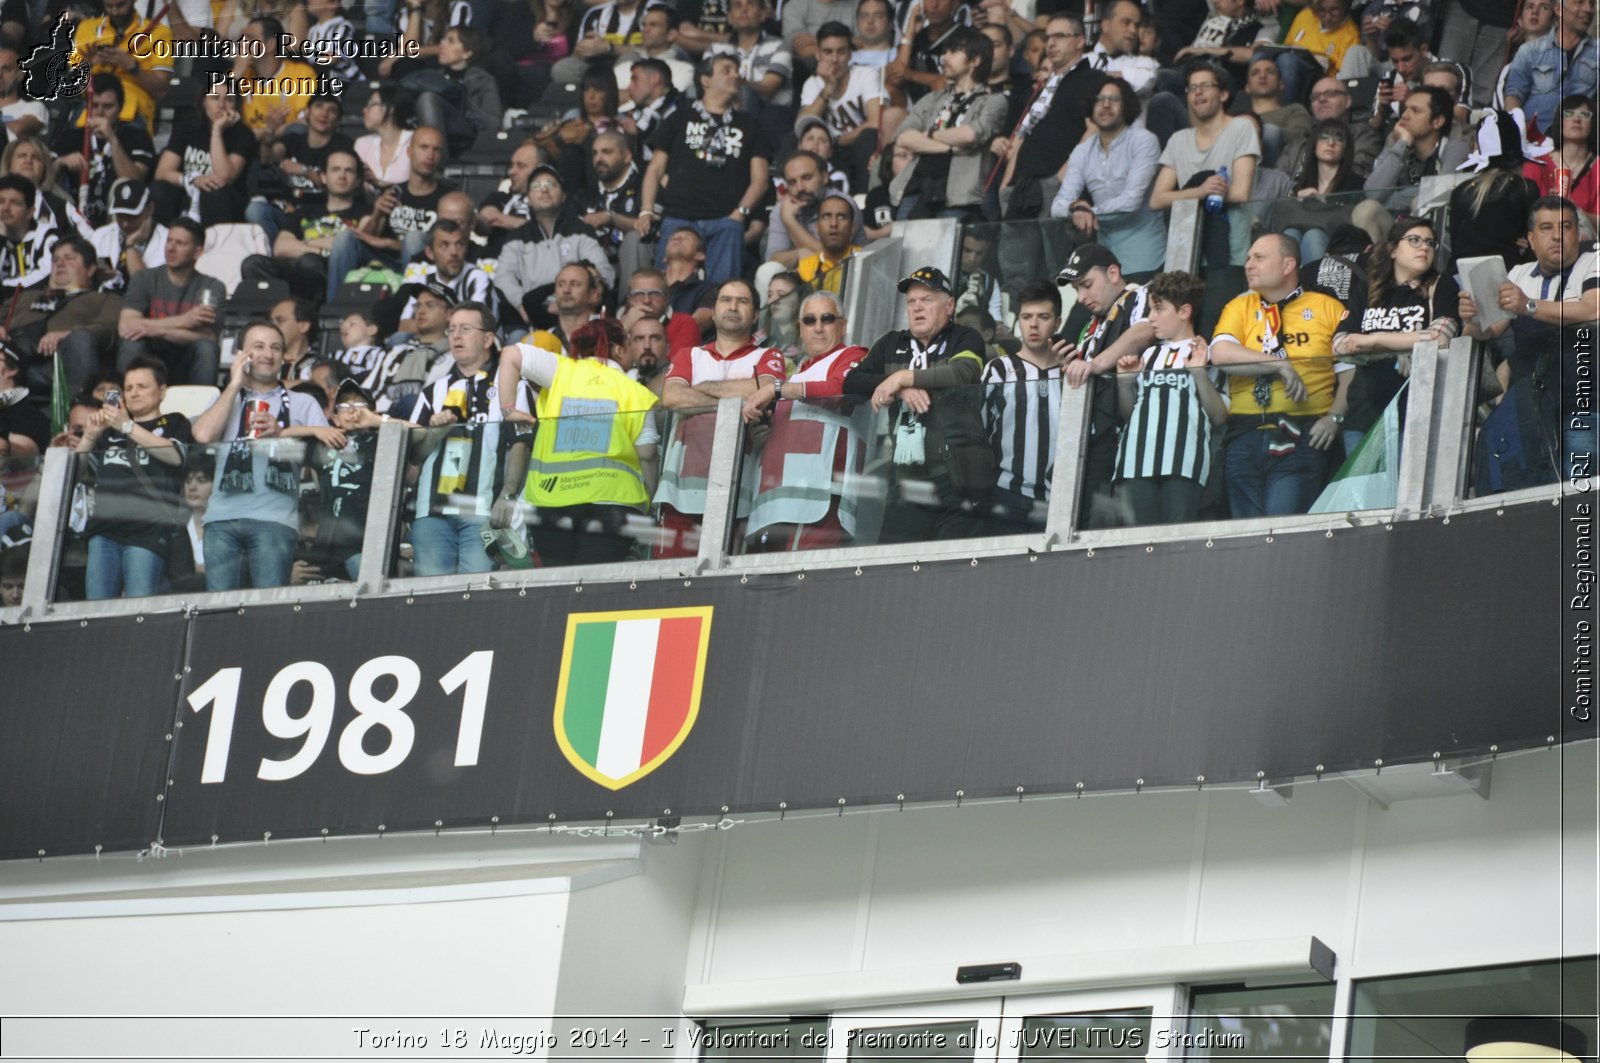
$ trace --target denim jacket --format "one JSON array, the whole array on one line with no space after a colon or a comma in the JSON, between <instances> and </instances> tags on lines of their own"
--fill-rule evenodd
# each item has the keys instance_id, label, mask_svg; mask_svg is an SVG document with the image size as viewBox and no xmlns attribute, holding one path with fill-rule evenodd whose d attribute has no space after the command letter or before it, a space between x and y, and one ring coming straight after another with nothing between
<instances>
[{"instance_id":1,"label":"denim jacket","mask_svg":"<svg viewBox=\"0 0 1600 1063\"><path fill-rule=\"evenodd\" d=\"M1586 34L1582 39L1570 64L1558 41L1559 32L1552 32L1545 37L1525 43L1514 57L1508 71L1505 94L1522 101L1524 113L1537 118L1541 130L1547 132L1554 128L1555 110L1562 98L1574 94L1593 95L1600 76L1600 41Z\"/></svg>"}]
</instances>

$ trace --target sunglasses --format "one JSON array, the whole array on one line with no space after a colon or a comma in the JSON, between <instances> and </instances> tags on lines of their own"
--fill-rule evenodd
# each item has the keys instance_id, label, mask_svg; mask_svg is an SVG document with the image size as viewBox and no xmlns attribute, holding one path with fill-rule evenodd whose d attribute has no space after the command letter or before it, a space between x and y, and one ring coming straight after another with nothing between
<instances>
[{"instance_id":1,"label":"sunglasses","mask_svg":"<svg viewBox=\"0 0 1600 1063\"><path fill-rule=\"evenodd\" d=\"M370 405L363 403L340 403L335 406L336 412L350 412L371 409Z\"/></svg>"},{"instance_id":2,"label":"sunglasses","mask_svg":"<svg viewBox=\"0 0 1600 1063\"><path fill-rule=\"evenodd\" d=\"M830 313L825 313L821 315L805 315L800 318L801 324L808 327L816 325L819 321L824 325L831 325L840 320L840 316Z\"/></svg>"}]
</instances>

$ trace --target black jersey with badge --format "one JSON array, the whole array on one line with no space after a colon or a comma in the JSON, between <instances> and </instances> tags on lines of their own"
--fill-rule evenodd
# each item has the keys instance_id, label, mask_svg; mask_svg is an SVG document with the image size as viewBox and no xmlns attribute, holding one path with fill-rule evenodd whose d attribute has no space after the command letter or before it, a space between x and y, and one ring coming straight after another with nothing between
<instances>
[{"instance_id":1,"label":"black jersey with badge","mask_svg":"<svg viewBox=\"0 0 1600 1063\"><path fill-rule=\"evenodd\" d=\"M107 430L98 441L93 513L87 530L90 535L101 535L125 545L136 546L164 555L169 541L180 525L179 509L184 474L182 461L164 462L151 451L133 444L119 431ZM139 422L141 427L176 444L181 459L183 446L194 441L187 417L174 413Z\"/></svg>"},{"instance_id":2,"label":"black jersey with badge","mask_svg":"<svg viewBox=\"0 0 1600 1063\"><path fill-rule=\"evenodd\" d=\"M396 237L411 233L426 233L438 220L438 205L443 196L456 190L456 185L447 181L440 181L432 192L420 195L412 193L405 182L395 186L399 196L399 202L389 216L388 224L391 231Z\"/></svg>"}]
</instances>

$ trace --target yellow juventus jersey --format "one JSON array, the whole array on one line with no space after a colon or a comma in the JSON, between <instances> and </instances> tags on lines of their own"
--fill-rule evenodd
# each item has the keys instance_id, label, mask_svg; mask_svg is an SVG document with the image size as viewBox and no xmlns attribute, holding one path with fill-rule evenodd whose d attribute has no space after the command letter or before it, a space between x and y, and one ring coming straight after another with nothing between
<instances>
[{"instance_id":1,"label":"yellow juventus jersey","mask_svg":"<svg viewBox=\"0 0 1600 1063\"><path fill-rule=\"evenodd\" d=\"M1306 386L1307 396L1301 404L1290 402L1281 383L1274 382L1270 402L1263 409L1253 393L1257 378L1246 376L1230 376L1230 412L1234 415L1257 415L1263 413L1282 413L1294 416L1321 416L1329 411L1335 394L1335 380L1332 338L1346 311L1336 299L1318 292L1301 292L1279 307L1280 325L1276 330L1284 353ZM1213 342L1230 339L1255 352L1264 351L1270 310L1256 292L1247 292L1227 303L1218 320Z\"/></svg>"}]
</instances>

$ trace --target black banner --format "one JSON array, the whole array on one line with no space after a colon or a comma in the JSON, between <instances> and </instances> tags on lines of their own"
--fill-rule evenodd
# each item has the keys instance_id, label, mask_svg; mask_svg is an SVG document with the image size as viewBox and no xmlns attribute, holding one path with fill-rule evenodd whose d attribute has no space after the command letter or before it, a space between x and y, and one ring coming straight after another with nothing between
<instances>
[{"instance_id":1,"label":"black banner","mask_svg":"<svg viewBox=\"0 0 1600 1063\"><path fill-rule=\"evenodd\" d=\"M1243 541L1185 544L863 570L626 586L511 590L246 611L195 617L175 711L169 685L163 712L179 716L160 835L167 845L470 825L585 821L872 803L1057 792L1236 781L1396 763L1594 736L1594 727L1561 729L1559 509L1532 505L1464 518ZM101 796L121 807L160 778L146 774ZM81 845L97 810L78 808L60 848ZM704 647L697 713L677 705ZM53 831L19 831L8 814L2 841L7 856L29 851L15 841ZM99 634L152 636L155 628L100 624ZM89 632L62 631L85 654ZM100 735L87 729L69 742L96 744Z\"/></svg>"}]
</instances>

